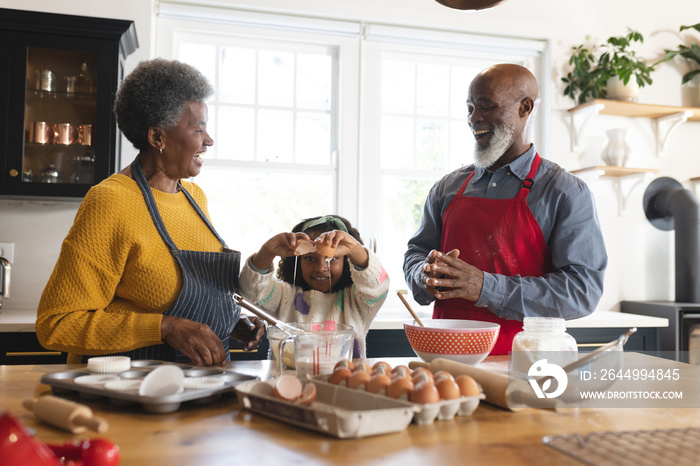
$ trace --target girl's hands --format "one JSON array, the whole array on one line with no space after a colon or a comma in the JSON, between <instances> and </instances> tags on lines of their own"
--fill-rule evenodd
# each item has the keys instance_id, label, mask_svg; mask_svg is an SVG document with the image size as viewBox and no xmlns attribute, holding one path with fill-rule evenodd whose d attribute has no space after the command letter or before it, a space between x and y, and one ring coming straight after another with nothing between
<instances>
[{"instance_id":1,"label":"girl's hands","mask_svg":"<svg viewBox=\"0 0 700 466\"><path fill-rule=\"evenodd\" d=\"M320 235L313 241L316 246L324 245L336 248L336 256L347 256L352 263L358 267L363 268L368 267L369 258L368 254L364 247L352 236L340 230L334 230Z\"/></svg>"},{"instance_id":2,"label":"girl's hands","mask_svg":"<svg viewBox=\"0 0 700 466\"><path fill-rule=\"evenodd\" d=\"M306 233L298 233L286 232L275 235L262 245L259 251L253 256L252 261L253 265L262 270L268 269L276 256L285 257L295 256L295 249L301 240L311 241Z\"/></svg>"}]
</instances>

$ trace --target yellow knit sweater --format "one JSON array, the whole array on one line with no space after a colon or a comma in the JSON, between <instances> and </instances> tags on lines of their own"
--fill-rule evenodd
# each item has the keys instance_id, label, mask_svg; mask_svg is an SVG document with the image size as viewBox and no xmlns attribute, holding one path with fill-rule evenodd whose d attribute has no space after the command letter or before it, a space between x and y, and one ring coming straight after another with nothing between
<instances>
[{"instance_id":1,"label":"yellow knit sweater","mask_svg":"<svg viewBox=\"0 0 700 466\"><path fill-rule=\"evenodd\" d=\"M160 326L163 312L170 308L180 292L182 280L180 269L154 226L141 192L134 180L121 174L115 174L90 189L80 206L73 225L63 243L59 258L39 303L36 330L39 341L46 348L70 353L68 363L79 362L80 355L95 355L126 351L161 343ZM221 245L181 192L172 195L151 188L166 229L179 249L220 252ZM182 183L208 217L207 201L203 191L193 183Z\"/></svg>"}]
</instances>

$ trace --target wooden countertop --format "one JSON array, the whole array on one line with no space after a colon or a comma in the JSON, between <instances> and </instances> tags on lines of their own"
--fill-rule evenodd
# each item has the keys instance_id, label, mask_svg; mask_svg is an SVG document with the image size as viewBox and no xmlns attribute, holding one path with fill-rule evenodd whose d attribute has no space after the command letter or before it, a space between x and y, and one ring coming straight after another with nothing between
<instances>
[{"instance_id":1,"label":"wooden countertop","mask_svg":"<svg viewBox=\"0 0 700 466\"><path fill-rule=\"evenodd\" d=\"M122 465L156 465L201 466L232 464L398 464L435 465L465 463L473 464L544 465L579 465L577 461L543 444L542 438L549 435L617 431L700 427L700 409L571 409L564 412L530 409L514 413L482 403L472 416L420 426L412 424L403 432L360 439L337 439L272 420L243 409L232 396L210 405L186 405L173 414L145 414L137 408L129 409L98 401L81 401L110 422L110 430L102 436L121 446ZM0 409L6 408L36 432L35 436L41 441L55 444L86 436L99 437L92 433L75 436L38 422L21 404L22 400L47 392L51 388L37 383L44 373L67 370L65 365L0 366ZM269 361L241 361L230 363L230 368L243 373L268 378ZM504 357L489 357L481 367L500 371L504 366ZM386 358L391 365L406 364L410 359Z\"/></svg>"}]
</instances>

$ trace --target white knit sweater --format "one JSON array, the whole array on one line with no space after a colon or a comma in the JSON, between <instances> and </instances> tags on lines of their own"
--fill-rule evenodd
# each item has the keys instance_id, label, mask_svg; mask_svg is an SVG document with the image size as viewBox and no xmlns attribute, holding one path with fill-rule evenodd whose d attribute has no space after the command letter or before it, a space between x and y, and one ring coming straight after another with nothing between
<instances>
[{"instance_id":1,"label":"white knit sweater","mask_svg":"<svg viewBox=\"0 0 700 466\"><path fill-rule=\"evenodd\" d=\"M270 268L262 273L251 267L251 257L244 263L240 276L240 287L242 295L252 301L256 302L272 315L285 322L315 322L334 321L335 323L351 325L358 337L359 348L355 348L355 356L359 352L360 357L365 357L366 353L365 339L371 323L387 296L390 283L389 277L375 254L367 250L369 257L368 267L361 269L351 265L350 269L353 285L335 293L323 293L315 290L303 291L301 287L294 287L289 283L277 279Z\"/></svg>"}]
</instances>

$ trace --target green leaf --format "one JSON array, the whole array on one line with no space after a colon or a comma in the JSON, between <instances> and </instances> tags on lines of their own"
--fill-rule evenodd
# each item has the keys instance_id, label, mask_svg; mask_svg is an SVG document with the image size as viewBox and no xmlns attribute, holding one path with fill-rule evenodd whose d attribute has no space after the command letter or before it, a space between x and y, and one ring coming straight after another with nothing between
<instances>
[{"instance_id":1,"label":"green leaf","mask_svg":"<svg viewBox=\"0 0 700 466\"><path fill-rule=\"evenodd\" d=\"M690 29L694 29L700 32L700 23L690 26L681 26L679 30L679 32L682 32L683 30Z\"/></svg>"},{"instance_id":2,"label":"green leaf","mask_svg":"<svg viewBox=\"0 0 700 466\"><path fill-rule=\"evenodd\" d=\"M682 84L684 84L691 81L696 76L700 74L700 70L694 70L684 75L682 79Z\"/></svg>"}]
</instances>

